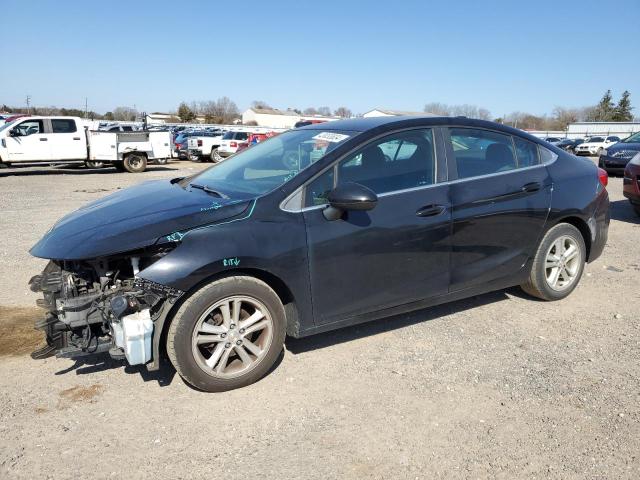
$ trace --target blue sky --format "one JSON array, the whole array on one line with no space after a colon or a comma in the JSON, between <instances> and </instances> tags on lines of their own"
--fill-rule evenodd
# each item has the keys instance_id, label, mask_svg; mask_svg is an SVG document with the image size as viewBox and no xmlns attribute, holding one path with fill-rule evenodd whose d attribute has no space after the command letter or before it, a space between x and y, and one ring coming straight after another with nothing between
<instances>
[{"instance_id":1,"label":"blue sky","mask_svg":"<svg viewBox=\"0 0 640 480\"><path fill-rule=\"evenodd\" d=\"M0 22L2 65L0 80L0 103L22 106L27 94L35 105L82 107L87 96L90 108L101 113L118 106L134 106L148 112L174 110L180 101L208 100L227 95L243 110L253 100L264 100L275 107L344 106L361 113L375 107L420 111L427 102L476 104L499 116L514 111L549 113L556 105L582 106L596 103L609 87L616 100L625 88L631 91L636 116L640 113L640 1L455 1L259 1L227 2L201 1L50 1L32 2L4 0Z\"/></svg>"}]
</instances>

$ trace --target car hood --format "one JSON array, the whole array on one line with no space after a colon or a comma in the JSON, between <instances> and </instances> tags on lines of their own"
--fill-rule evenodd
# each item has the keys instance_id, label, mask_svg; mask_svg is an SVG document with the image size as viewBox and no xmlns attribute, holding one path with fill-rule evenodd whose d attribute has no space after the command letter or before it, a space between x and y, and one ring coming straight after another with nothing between
<instances>
[{"instance_id":1,"label":"car hood","mask_svg":"<svg viewBox=\"0 0 640 480\"><path fill-rule=\"evenodd\" d=\"M122 190L91 203L64 217L56 223L30 251L33 256L49 259L64 260L76 260L102 257L145 247L151 245L175 232L182 232L201 226L210 224L242 214L248 207L250 200L228 200L217 197L200 190L186 190L169 179L148 182Z\"/></svg>"},{"instance_id":2,"label":"car hood","mask_svg":"<svg viewBox=\"0 0 640 480\"><path fill-rule=\"evenodd\" d=\"M636 142L632 143L617 142L617 143L607 148L608 153L609 152L614 152L622 150L633 150L640 151L640 143Z\"/></svg>"}]
</instances>

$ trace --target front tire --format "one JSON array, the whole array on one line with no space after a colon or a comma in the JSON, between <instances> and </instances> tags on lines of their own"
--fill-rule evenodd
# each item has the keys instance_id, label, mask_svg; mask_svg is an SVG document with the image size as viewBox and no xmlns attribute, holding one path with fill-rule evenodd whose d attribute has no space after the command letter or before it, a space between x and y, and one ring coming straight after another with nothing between
<instances>
[{"instance_id":1,"label":"front tire","mask_svg":"<svg viewBox=\"0 0 640 480\"><path fill-rule=\"evenodd\" d=\"M198 389L209 392L219 392L247 386L262 378L275 363L284 345L286 326L284 307L276 293L265 283L252 277L235 276L222 279L205 286L190 296L182 305L176 314L167 334L167 352L172 363L185 382Z\"/></svg>"},{"instance_id":2,"label":"front tire","mask_svg":"<svg viewBox=\"0 0 640 480\"><path fill-rule=\"evenodd\" d=\"M526 293L544 300L551 301L563 299L569 295L578 284L582 275L586 259L586 249L584 240L579 230L570 224L560 223L549 230L541 241L535 256L528 281L520 286Z\"/></svg>"},{"instance_id":3,"label":"front tire","mask_svg":"<svg viewBox=\"0 0 640 480\"><path fill-rule=\"evenodd\" d=\"M223 160L221 156L218 152L218 149L216 148L212 148L210 156L211 161L215 163L218 163Z\"/></svg>"}]
</instances>

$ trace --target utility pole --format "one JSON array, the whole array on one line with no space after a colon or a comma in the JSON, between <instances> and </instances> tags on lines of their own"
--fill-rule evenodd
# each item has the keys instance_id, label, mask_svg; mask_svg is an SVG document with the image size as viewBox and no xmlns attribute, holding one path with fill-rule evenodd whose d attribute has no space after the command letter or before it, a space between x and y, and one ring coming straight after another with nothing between
<instances>
[{"instance_id":1,"label":"utility pole","mask_svg":"<svg viewBox=\"0 0 640 480\"><path fill-rule=\"evenodd\" d=\"M30 114L30 106L31 96L27 94L26 99L27 113Z\"/></svg>"},{"instance_id":2,"label":"utility pole","mask_svg":"<svg viewBox=\"0 0 640 480\"><path fill-rule=\"evenodd\" d=\"M85 113L84 117L85 119L88 118L88 99L89 98L85 97Z\"/></svg>"}]
</instances>

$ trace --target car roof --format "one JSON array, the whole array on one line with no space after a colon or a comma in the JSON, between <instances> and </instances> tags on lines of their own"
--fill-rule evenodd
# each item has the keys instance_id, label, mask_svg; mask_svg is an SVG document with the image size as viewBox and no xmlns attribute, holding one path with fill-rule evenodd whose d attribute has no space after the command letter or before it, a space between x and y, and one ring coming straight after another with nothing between
<instances>
[{"instance_id":1,"label":"car roof","mask_svg":"<svg viewBox=\"0 0 640 480\"><path fill-rule=\"evenodd\" d=\"M509 126L489 121L469 118L465 117L453 117L417 116L392 116L378 117L358 118L326 122L321 124L314 124L298 128L301 130L319 130L363 132L378 128L382 130L397 128L420 126L430 127L451 125L484 128L501 131L510 134L515 134L527 138L540 141L537 137L534 137L526 132Z\"/></svg>"}]
</instances>

